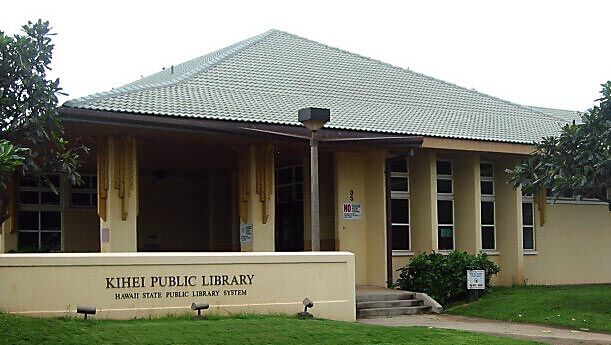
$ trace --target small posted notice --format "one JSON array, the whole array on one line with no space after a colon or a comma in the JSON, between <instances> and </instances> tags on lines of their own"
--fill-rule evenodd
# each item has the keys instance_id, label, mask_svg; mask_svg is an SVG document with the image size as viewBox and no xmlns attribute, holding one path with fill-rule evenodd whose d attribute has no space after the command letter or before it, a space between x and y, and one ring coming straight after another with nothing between
<instances>
[{"instance_id":1,"label":"small posted notice","mask_svg":"<svg viewBox=\"0 0 611 345\"><path fill-rule=\"evenodd\" d=\"M240 243L243 244L251 244L253 240L253 225L251 224L240 224Z\"/></svg>"},{"instance_id":2,"label":"small posted notice","mask_svg":"<svg viewBox=\"0 0 611 345\"><path fill-rule=\"evenodd\" d=\"M349 203L343 203L343 218L346 220L357 220L361 219L362 215L362 205L359 203L351 202L347 202Z\"/></svg>"},{"instance_id":3,"label":"small posted notice","mask_svg":"<svg viewBox=\"0 0 611 345\"><path fill-rule=\"evenodd\" d=\"M485 289L485 271L483 270L467 270L467 289L472 290L481 290Z\"/></svg>"}]
</instances>

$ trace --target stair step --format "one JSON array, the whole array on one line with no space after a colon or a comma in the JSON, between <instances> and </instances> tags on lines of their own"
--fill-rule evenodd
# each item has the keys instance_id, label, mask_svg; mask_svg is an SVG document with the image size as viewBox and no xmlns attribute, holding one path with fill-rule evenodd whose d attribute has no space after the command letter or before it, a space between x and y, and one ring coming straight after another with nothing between
<instances>
[{"instance_id":1,"label":"stair step","mask_svg":"<svg viewBox=\"0 0 611 345\"><path fill-rule=\"evenodd\" d=\"M361 309L384 308L402 307L419 306L423 305L423 301L416 299L410 299L408 300L400 300L374 301L360 302L356 303L357 310Z\"/></svg>"},{"instance_id":2,"label":"stair step","mask_svg":"<svg viewBox=\"0 0 611 345\"><path fill-rule=\"evenodd\" d=\"M425 306L412 306L408 307L379 308L361 309L357 309L357 318L387 317L402 315L411 315L423 313L429 311L431 307Z\"/></svg>"},{"instance_id":3,"label":"stair step","mask_svg":"<svg viewBox=\"0 0 611 345\"><path fill-rule=\"evenodd\" d=\"M389 291L378 291L357 293L356 298L356 302L386 301L401 300L411 300L415 298L415 294L412 292L399 291L395 290L391 290Z\"/></svg>"}]
</instances>

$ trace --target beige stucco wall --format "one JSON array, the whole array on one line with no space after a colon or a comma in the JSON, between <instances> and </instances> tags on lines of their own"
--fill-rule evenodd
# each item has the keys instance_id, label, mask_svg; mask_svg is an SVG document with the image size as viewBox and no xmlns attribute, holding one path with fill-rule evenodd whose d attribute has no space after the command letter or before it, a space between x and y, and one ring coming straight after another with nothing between
<instances>
[{"instance_id":1,"label":"beige stucco wall","mask_svg":"<svg viewBox=\"0 0 611 345\"><path fill-rule=\"evenodd\" d=\"M336 250L348 251L355 254L356 280L357 285L367 285L386 286L386 224L384 171L385 167L385 152L336 152L335 157L335 178L336 188L335 192L336 200ZM343 212L343 203L351 202L351 195L354 203L360 203L362 207L362 214L361 219L344 219Z\"/></svg>"},{"instance_id":2,"label":"beige stucco wall","mask_svg":"<svg viewBox=\"0 0 611 345\"><path fill-rule=\"evenodd\" d=\"M349 321L355 321L355 300L354 257L351 253L341 252L309 253L100 253L78 254L0 254L0 309L10 313L44 317L66 315L74 315L77 305L95 306L99 312L93 318L124 318L159 316L170 314L194 313L189 308L192 302L208 302L211 307L208 312L219 314L250 313L278 313L295 314L303 309L302 300L308 296L316 305L310 310L315 317ZM151 286L154 277L173 276L191 282L193 286ZM210 276L228 276L227 283L231 283L236 275L235 285L225 285L203 286L205 275L210 283ZM207 293L219 291L217 296L192 296ZM122 287L120 281L129 281L130 287ZM144 293L160 293L154 299ZM239 290L231 296L232 290Z\"/></svg>"},{"instance_id":3,"label":"beige stucco wall","mask_svg":"<svg viewBox=\"0 0 611 345\"><path fill-rule=\"evenodd\" d=\"M524 255L524 262L525 279L528 284L564 284L587 283L611 283L611 213L606 205L568 204L547 205L547 212L546 221L543 227L539 226L539 212L535 215L536 227L535 233L536 239L536 255Z\"/></svg>"}]
</instances>

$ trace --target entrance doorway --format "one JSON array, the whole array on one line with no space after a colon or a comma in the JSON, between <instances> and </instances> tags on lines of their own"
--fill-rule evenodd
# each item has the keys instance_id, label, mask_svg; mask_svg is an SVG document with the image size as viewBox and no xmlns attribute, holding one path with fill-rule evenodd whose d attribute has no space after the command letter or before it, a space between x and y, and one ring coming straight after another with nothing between
<instances>
[{"instance_id":1,"label":"entrance doorway","mask_svg":"<svg viewBox=\"0 0 611 345\"><path fill-rule=\"evenodd\" d=\"M276 251L304 251L304 219L303 196L303 165L293 165L291 166L280 167L276 170L275 191L276 196L275 207L275 241Z\"/></svg>"}]
</instances>

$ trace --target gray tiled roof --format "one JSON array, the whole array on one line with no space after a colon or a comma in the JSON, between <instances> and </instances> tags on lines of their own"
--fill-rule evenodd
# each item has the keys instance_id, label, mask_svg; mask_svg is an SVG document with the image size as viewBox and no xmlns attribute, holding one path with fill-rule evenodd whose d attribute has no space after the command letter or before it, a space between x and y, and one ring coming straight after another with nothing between
<instances>
[{"instance_id":1,"label":"gray tiled roof","mask_svg":"<svg viewBox=\"0 0 611 345\"><path fill-rule=\"evenodd\" d=\"M579 111L571 110L567 110L541 107L529 106L531 109L557 118L568 123L572 123L574 121L578 124L582 123L581 117L583 113Z\"/></svg>"},{"instance_id":2,"label":"gray tiled roof","mask_svg":"<svg viewBox=\"0 0 611 345\"><path fill-rule=\"evenodd\" d=\"M553 116L408 70L331 47L284 32L272 30L226 48L175 66L113 90L67 101L63 106L76 108L167 116L297 125L297 110L304 107L322 107L331 109L331 120L327 127L404 134L523 143L530 143L544 136L556 134L564 122Z\"/></svg>"}]
</instances>

